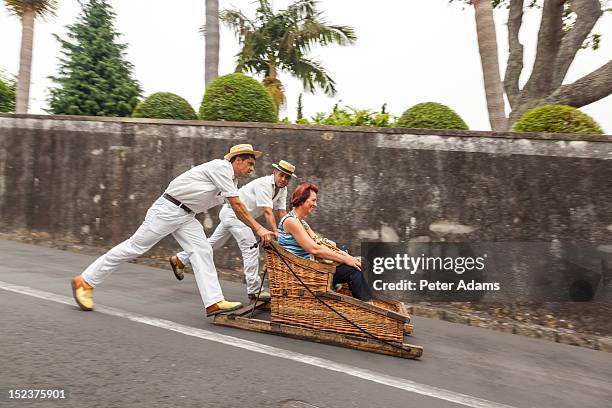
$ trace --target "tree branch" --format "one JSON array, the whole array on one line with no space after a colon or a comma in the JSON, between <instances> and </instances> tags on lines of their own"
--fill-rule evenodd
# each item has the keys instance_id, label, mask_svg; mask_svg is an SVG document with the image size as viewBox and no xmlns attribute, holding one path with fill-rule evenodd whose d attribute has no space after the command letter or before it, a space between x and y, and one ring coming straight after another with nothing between
<instances>
[{"instance_id":1,"label":"tree branch","mask_svg":"<svg viewBox=\"0 0 612 408\"><path fill-rule=\"evenodd\" d=\"M524 88L523 92L527 98L540 98L547 97L552 92L552 78L558 51L560 46L562 34L562 28L563 6L566 0L545 0L542 12L542 18L538 35L537 51L532 73L527 83Z\"/></svg>"},{"instance_id":2,"label":"tree branch","mask_svg":"<svg viewBox=\"0 0 612 408\"><path fill-rule=\"evenodd\" d=\"M571 84L564 85L560 87L551 95L545 100L546 104L562 104L577 107L581 107L589 104L604 98L612 93L612 59L601 67L579 79Z\"/></svg>"},{"instance_id":3,"label":"tree branch","mask_svg":"<svg viewBox=\"0 0 612 408\"><path fill-rule=\"evenodd\" d=\"M511 0L508 21L509 57L508 55L507 66L504 79L504 88L511 107L515 108L519 93L519 80L523 67L523 46L519 40L519 32L522 24L523 10L523 0Z\"/></svg>"},{"instance_id":4,"label":"tree branch","mask_svg":"<svg viewBox=\"0 0 612 408\"><path fill-rule=\"evenodd\" d=\"M577 14L577 18L573 27L563 38L558 55L551 89L556 89L561 85L575 56L596 23L603 13L601 9L599 0L573 0L570 2L572 11Z\"/></svg>"}]
</instances>

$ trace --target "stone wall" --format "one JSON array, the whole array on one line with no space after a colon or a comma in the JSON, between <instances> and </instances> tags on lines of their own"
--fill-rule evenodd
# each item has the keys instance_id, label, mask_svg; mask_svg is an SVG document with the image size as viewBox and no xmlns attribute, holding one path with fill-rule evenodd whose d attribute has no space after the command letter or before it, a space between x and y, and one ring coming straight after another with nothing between
<instances>
[{"instance_id":1,"label":"stone wall","mask_svg":"<svg viewBox=\"0 0 612 408\"><path fill-rule=\"evenodd\" d=\"M139 226L149 205L161 194L170 180L192 166L224 155L230 145L249 142L265 154L257 163L255 177L271 173L271 164L283 159L295 164L299 182L310 181L320 185L319 206L309 221L317 231L358 251L361 240L535 241L539 240L586 241L595 243L612 242L612 136L594 136L445 131L325 127L239 123L21 115L0 115L0 231L27 230L48 232L51 236L68 237L88 245L110 247L126 238ZM215 254L216 264L232 268L240 266L238 250L232 241L226 250ZM200 216L208 235L217 223L218 208ZM178 248L170 237L153 250L160 254L169 254Z\"/></svg>"}]
</instances>

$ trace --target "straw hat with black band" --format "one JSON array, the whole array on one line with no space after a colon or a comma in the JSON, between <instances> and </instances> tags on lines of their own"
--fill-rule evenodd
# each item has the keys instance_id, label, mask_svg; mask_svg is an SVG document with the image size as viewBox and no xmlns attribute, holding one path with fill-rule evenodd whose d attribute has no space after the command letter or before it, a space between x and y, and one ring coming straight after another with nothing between
<instances>
[{"instance_id":1,"label":"straw hat with black band","mask_svg":"<svg viewBox=\"0 0 612 408\"><path fill-rule=\"evenodd\" d=\"M272 164L273 167L278 170L295 178L297 178L298 177L294 174L295 170L295 166L290 163L283 160L282 160L277 164Z\"/></svg>"},{"instance_id":2,"label":"straw hat with black band","mask_svg":"<svg viewBox=\"0 0 612 408\"><path fill-rule=\"evenodd\" d=\"M246 154L250 154L255 156L255 158L259 158L263 152L254 150L251 144L239 144L231 147L229 152L224 157L225 160L230 160L234 157L238 155Z\"/></svg>"}]
</instances>

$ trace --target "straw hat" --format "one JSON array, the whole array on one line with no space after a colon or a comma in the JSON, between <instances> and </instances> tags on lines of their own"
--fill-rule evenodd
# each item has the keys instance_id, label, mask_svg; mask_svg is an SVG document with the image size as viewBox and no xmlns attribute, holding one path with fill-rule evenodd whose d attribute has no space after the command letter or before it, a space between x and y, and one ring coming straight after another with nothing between
<instances>
[{"instance_id":1,"label":"straw hat","mask_svg":"<svg viewBox=\"0 0 612 408\"><path fill-rule=\"evenodd\" d=\"M229 160L238 155L245 154L251 154L255 156L255 158L259 158L262 154L262 152L253 150L252 144L239 144L231 147L229 152L224 157L224 159Z\"/></svg>"},{"instance_id":2,"label":"straw hat","mask_svg":"<svg viewBox=\"0 0 612 408\"><path fill-rule=\"evenodd\" d=\"M298 177L294 174L295 168L295 166L283 160L282 160L277 164L272 164L273 167L278 170L293 177L297 178Z\"/></svg>"}]
</instances>

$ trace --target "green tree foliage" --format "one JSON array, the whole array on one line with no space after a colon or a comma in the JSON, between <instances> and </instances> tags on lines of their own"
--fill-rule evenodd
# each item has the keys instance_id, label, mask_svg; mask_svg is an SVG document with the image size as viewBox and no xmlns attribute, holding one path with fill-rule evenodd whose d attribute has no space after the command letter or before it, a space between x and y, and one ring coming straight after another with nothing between
<instances>
[{"instance_id":1,"label":"green tree foliage","mask_svg":"<svg viewBox=\"0 0 612 408\"><path fill-rule=\"evenodd\" d=\"M538 132L561 133L603 134L603 130L595 120L588 115L571 106L559 105L548 105L535 108L524 114L514 127L514 130L518 132Z\"/></svg>"},{"instance_id":2,"label":"green tree foliage","mask_svg":"<svg viewBox=\"0 0 612 408\"><path fill-rule=\"evenodd\" d=\"M59 76L50 78L58 85L50 90L50 112L57 114L104 116L130 116L138 102L142 91L137 81L132 78L133 65L125 60L124 51L128 45L116 43L120 34L116 32L113 26L115 14L106 0L91 0L83 5L82 12L75 24L68 26L68 40L63 40L56 36L62 47L62 55L60 61Z\"/></svg>"},{"instance_id":3,"label":"green tree foliage","mask_svg":"<svg viewBox=\"0 0 612 408\"><path fill-rule=\"evenodd\" d=\"M219 120L245 122L278 122L276 107L269 92L257 80L240 73L234 73L216 78L208 87L202 101L199 111L199 117L203 120Z\"/></svg>"},{"instance_id":4,"label":"green tree foliage","mask_svg":"<svg viewBox=\"0 0 612 408\"><path fill-rule=\"evenodd\" d=\"M181 120L192 120L197 119L197 115L191 105L183 98L175 94L166 92L158 92L149 96L137 105L132 115L133 117L144 118L174 119Z\"/></svg>"},{"instance_id":5,"label":"green tree foliage","mask_svg":"<svg viewBox=\"0 0 612 408\"><path fill-rule=\"evenodd\" d=\"M359 109L349 106L341 108L336 105L330 113L325 113L321 112L312 117L310 121L303 119L297 121L298 124L311 124L324 125L347 126L359 126L382 127L387 127L391 126L391 116L387 113L381 112L377 112L367 109Z\"/></svg>"},{"instance_id":6,"label":"green tree foliage","mask_svg":"<svg viewBox=\"0 0 612 408\"><path fill-rule=\"evenodd\" d=\"M395 127L435 129L446 129L469 130L468 126L459 115L450 108L441 104L433 102L428 102L415 105L404 112L396 123Z\"/></svg>"},{"instance_id":7,"label":"green tree foliage","mask_svg":"<svg viewBox=\"0 0 612 408\"><path fill-rule=\"evenodd\" d=\"M254 20L248 19L240 10L224 10L221 14L221 20L235 31L242 48L237 57L236 71L260 74L264 76L263 84L273 96L276 106L280 107L285 101L283 85L277 77L278 71L285 71L302 81L304 88L307 92L314 92L316 87L321 88L327 95L332 96L336 93L335 83L318 61L308 58L312 46L325 46L335 44L343 46L355 43L356 37L352 27L328 24L318 9L316 0L297 0L286 9L275 13L268 0L260 0Z\"/></svg>"},{"instance_id":8,"label":"green tree foliage","mask_svg":"<svg viewBox=\"0 0 612 408\"><path fill-rule=\"evenodd\" d=\"M16 82L14 78L6 78L0 71L0 112L15 112L16 96Z\"/></svg>"}]
</instances>

